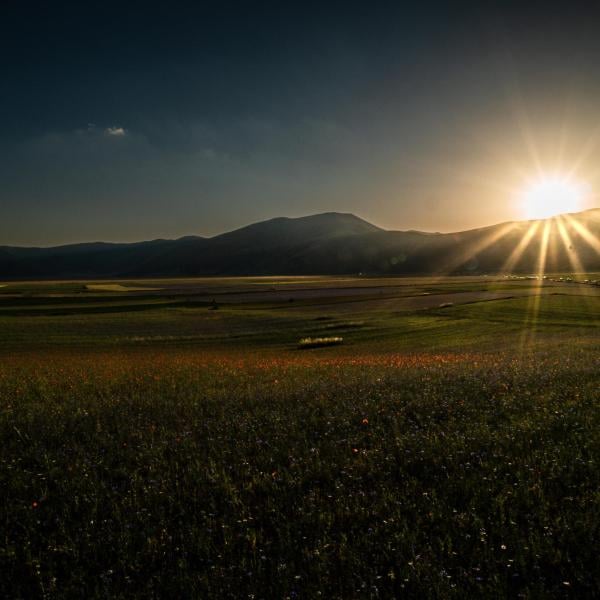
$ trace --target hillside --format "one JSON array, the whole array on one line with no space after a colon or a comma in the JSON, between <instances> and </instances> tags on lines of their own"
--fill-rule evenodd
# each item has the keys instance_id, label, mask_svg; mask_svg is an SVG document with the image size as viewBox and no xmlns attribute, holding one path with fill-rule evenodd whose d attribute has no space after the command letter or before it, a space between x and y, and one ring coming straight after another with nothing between
<instances>
[{"instance_id":1,"label":"hillside","mask_svg":"<svg viewBox=\"0 0 600 600\"><path fill-rule=\"evenodd\" d=\"M127 244L93 243L44 248L0 247L0 279L27 278L208 275L329 274L357 273L388 274L430 274L504 272L537 272L540 267L540 255L545 256L546 271L600 270L600 208L579 213L540 221L525 221L501 224L479 229L445 234L436 234L414 231L385 231L351 214L327 213L298 218L277 218L253 224L210 238L190 236L176 240L157 240Z\"/></svg>"}]
</instances>

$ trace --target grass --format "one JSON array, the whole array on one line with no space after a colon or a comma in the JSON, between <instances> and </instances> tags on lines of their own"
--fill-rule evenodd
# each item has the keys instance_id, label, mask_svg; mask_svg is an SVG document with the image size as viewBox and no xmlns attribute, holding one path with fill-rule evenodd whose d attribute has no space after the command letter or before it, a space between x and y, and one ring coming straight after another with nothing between
<instances>
[{"instance_id":1,"label":"grass","mask_svg":"<svg viewBox=\"0 0 600 600\"><path fill-rule=\"evenodd\" d=\"M90 284L86 285L86 289L91 291L110 292L118 292L141 291L158 291L161 289L159 288L136 286L125 286L121 284L116 284L112 283L110 284Z\"/></svg>"},{"instance_id":2,"label":"grass","mask_svg":"<svg viewBox=\"0 0 600 600\"><path fill-rule=\"evenodd\" d=\"M299 340L298 345L298 349L305 349L316 348L339 345L343 343L343 337L315 337L313 338L310 337Z\"/></svg>"},{"instance_id":3,"label":"grass","mask_svg":"<svg viewBox=\"0 0 600 600\"><path fill-rule=\"evenodd\" d=\"M542 297L534 320L531 297L465 304L425 310L398 310L386 300L343 304L222 304L217 312L204 305L172 306L165 294L147 298L148 310L128 310L122 300L106 296L106 309L117 303L122 312L77 313L77 301L65 304L73 313L55 314L43 292L35 303L30 294L9 301L18 314L0 313L0 523L0 596L13 598L148 597L249 598L339 598L594 597L600 595L596 550L600 533L600 403L597 368L600 340L594 317L598 301L572 293ZM344 344L297 353L297 339L323 337L333 329L344 336Z\"/></svg>"}]
</instances>

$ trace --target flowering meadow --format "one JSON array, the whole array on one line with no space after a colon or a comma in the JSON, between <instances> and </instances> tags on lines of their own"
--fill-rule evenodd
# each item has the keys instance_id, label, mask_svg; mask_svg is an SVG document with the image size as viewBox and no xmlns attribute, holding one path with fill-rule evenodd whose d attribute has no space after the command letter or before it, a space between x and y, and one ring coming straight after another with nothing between
<instances>
[{"instance_id":1,"label":"flowering meadow","mask_svg":"<svg viewBox=\"0 0 600 600\"><path fill-rule=\"evenodd\" d=\"M562 329L539 328L535 344L520 332L511 337L493 336L482 326L487 343L454 344L434 328L429 351L422 342L417 349L344 333L344 345L306 350L237 340L228 345L189 343L93 344L16 344L2 352L0 364L0 596L8 598L391 598L599 597L598 549L600 545L600 445L599 340L593 328L574 329L569 321Z\"/></svg>"}]
</instances>

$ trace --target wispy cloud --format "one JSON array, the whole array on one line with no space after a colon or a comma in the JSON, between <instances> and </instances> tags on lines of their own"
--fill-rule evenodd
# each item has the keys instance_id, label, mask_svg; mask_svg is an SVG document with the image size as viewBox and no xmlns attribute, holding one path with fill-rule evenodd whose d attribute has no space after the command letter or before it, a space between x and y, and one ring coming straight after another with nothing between
<instances>
[{"instance_id":1,"label":"wispy cloud","mask_svg":"<svg viewBox=\"0 0 600 600\"><path fill-rule=\"evenodd\" d=\"M118 137L122 137L126 135L127 134L126 130L122 127L112 126L114 127L109 127L104 130L104 133L109 136Z\"/></svg>"}]
</instances>

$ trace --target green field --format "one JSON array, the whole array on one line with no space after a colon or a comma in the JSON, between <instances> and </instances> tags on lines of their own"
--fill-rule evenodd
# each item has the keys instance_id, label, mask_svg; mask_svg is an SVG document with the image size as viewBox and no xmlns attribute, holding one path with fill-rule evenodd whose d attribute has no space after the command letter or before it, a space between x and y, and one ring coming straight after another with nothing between
<instances>
[{"instance_id":1,"label":"green field","mask_svg":"<svg viewBox=\"0 0 600 600\"><path fill-rule=\"evenodd\" d=\"M599 597L600 482L600 286L575 282L524 280L489 277L423 278L253 278L64 282L0 282L0 596L10 598L392 598ZM338 340L334 345L302 349L300 339Z\"/></svg>"}]
</instances>

